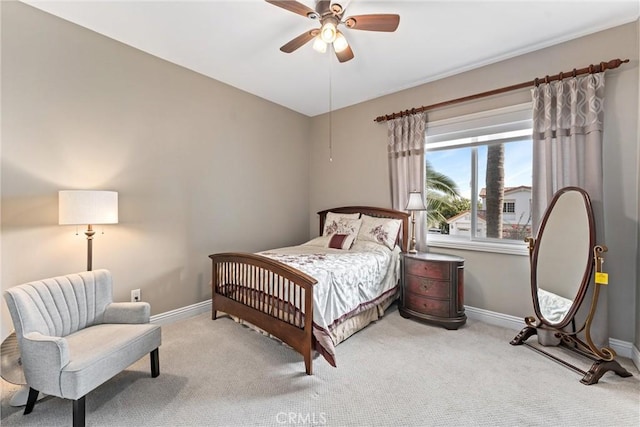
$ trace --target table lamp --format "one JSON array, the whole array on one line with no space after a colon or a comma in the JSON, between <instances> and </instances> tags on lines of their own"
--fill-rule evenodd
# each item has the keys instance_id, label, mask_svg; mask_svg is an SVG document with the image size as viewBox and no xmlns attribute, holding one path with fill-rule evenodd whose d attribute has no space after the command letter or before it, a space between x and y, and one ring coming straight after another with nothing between
<instances>
[{"instance_id":1,"label":"table lamp","mask_svg":"<svg viewBox=\"0 0 640 427\"><path fill-rule=\"evenodd\" d=\"M411 212L412 233L408 252L412 254L417 253L416 247L415 228L415 211L423 211L427 209L425 205L423 197L421 192L410 192L407 205L405 209L406 210Z\"/></svg>"}]
</instances>

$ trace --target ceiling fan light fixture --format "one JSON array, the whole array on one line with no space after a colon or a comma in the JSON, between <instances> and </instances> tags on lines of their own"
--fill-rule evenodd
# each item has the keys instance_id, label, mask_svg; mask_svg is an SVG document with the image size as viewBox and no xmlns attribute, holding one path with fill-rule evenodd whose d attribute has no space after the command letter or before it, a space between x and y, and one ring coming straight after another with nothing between
<instances>
[{"instance_id":1,"label":"ceiling fan light fixture","mask_svg":"<svg viewBox=\"0 0 640 427\"><path fill-rule=\"evenodd\" d=\"M339 31L337 31L337 34L335 39L333 43L333 47L335 52L341 52L345 50L345 49L349 47L349 45L346 39L343 34Z\"/></svg>"},{"instance_id":2,"label":"ceiling fan light fixture","mask_svg":"<svg viewBox=\"0 0 640 427\"><path fill-rule=\"evenodd\" d=\"M335 52L339 52L338 53L343 51L348 47L348 43L346 39L342 33L338 31L335 39L333 43L333 47Z\"/></svg>"},{"instance_id":3,"label":"ceiling fan light fixture","mask_svg":"<svg viewBox=\"0 0 640 427\"><path fill-rule=\"evenodd\" d=\"M336 24L331 20L327 20L323 25L321 29L320 36L323 41L328 44L333 42L336 38L337 33Z\"/></svg>"},{"instance_id":4,"label":"ceiling fan light fixture","mask_svg":"<svg viewBox=\"0 0 640 427\"><path fill-rule=\"evenodd\" d=\"M320 37L321 36L316 36L313 45L313 49L320 53L325 53L327 49L327 43L324 42Z\"/></svg>"},{"instance_id":5,"label":"ceiling fan light fixture","mask_svg":"<svg viewBox=\"0 0 640 427\"><path fill-rule=\"evenodd\" d=\"M338 29L339 25L343 25L349 29L382 32L394 32L398 27L400 18L399 14L365 14L350 16L343 20L343 16L347 8L338 3L339 0L315 0L315 10L298 0L265 0L266 2L285 10L313 20L318 20L320 25L294 38L279 48L283 53L292 53L314 39L313 49L324 54L327 50L327 45L332 44L331 49L341 64L354 58L354 54L350 45Z\"/></svg>"}]
</instances>

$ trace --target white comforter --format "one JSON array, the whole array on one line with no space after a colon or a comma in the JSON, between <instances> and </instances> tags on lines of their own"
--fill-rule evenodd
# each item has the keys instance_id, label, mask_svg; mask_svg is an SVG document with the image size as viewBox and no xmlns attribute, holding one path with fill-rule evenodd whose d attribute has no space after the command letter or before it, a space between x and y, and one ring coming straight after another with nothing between
<instances>
[{"instance_id":1,"label":"white comforter","mask_svg":"<svg viewBox=\"0 0 640 427\"><path fill-rule=\"evenodd\" d=\"M351 250L340 250L323 247L325 240L321 237L298 246L281 248L262 252L259 254L287 264L306 273L319 281L314 287L314 311L313 315L314 335L317 341L330 356L334 356L334 346L329 331L343 319L352 316L373 306L395 289L399 275L399 256L400 250L396 247L393 251L382 245L372 242L355 242ZM331 364L336 362L328 359Z\"/></svg>"},{"instance_id":2,"label":"white comforter","mask_svg":"<svg viewBox=\"0 0 640 427\"><path fill-rule=\"evenodd\" d=\"M538 287L538 301L542 316L549 321L555 323L562 321L570 309L573 303L573 301Z\"/></svg>"}]
</instances>

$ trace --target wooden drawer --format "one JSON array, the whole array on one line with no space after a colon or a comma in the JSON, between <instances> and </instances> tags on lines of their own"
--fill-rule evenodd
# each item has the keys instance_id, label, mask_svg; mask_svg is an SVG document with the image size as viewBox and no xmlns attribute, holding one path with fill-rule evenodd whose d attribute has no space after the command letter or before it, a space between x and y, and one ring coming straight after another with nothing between
<instances>
[{"instance_id":1,"label":"wooden drawer","mask_svg":"<svg viewBox=\"0 0 640 427\"><path fill-rule=\"evenodd\" d=\"M405 258L405 273L412 275L426 277L434 279L449 280L449 263L433 262L421 260L417 260L409 258Z\"/></svg>"},{"instance_id":2,"label":"wooden drawer","mask_svg":"<svg viewBox=\"0 0 640 427\"><path fill-rule=\"evenodd\" d=\"M445 299L450 299L450 290L451 286L449 282L438 281L428 278L406 274L405 279L405 292L417 294L428 297L433 297Z\"/></svg>"},{"instance_id":3,"label":"wooden drawer","mask_svg":"<svg viewBox=\"0 0 640 427\"><path fill-rule=\"evenodd\" d=\"M415 294L407 293L404 298L404 301L407 309L421 313L445 318L449 316L449 308L450 302L447 300L441 300L425 298Z\"/></svg>"}]
</instances>

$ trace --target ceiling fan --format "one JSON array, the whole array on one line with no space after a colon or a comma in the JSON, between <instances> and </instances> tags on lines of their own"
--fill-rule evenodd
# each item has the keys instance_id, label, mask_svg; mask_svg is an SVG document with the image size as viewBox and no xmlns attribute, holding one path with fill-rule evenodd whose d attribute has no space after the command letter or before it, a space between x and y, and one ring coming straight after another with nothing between
<instances>
[{"instance_id":1,"label":"ceiling fan","mask_svg":"<svg viewBox=\"0 0 640 427\"><path fill-rule=\"evenodd\" d=\"M269 3L313 20L318 20L322 26L305 32L288 42L279 49L283 52L291 53L313 39L314 39L313 48L320 52L325 52L328 44L332 46L339 62L345 62L351 60L354 56L353 52L342 32L338 29L338 25L343 25L350 29L387 32L393 32L398 28L400 17L396 14L369 14L352 16L342 19L346 9L337 3L331 4L331 0L321 0L317 1L315 10L295 0L285 0L281 1L265 0Z\"/></svg>"}]
</instances>

